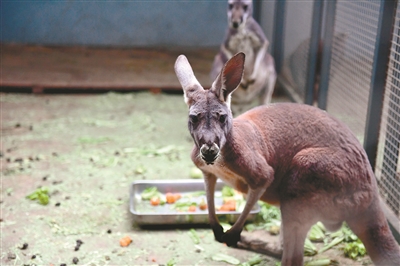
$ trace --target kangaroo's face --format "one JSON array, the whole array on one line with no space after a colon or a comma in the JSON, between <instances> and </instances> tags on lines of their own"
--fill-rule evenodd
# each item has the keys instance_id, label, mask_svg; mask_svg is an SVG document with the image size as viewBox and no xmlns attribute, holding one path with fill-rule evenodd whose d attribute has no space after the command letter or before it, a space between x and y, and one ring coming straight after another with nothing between
<instances>
[{"instance_id":1,"label":"kangaroo's face","mask_svg":"<svg viewBox=\"0 0 400 266\"><path fill-rule=\"evenodd\" d=\"M195 77L192 68L184 55L179 56L175 64L175 71L184 91L184 99L189 108L189 118L188 127L191 135L199 151L199 156L208 164L213 164L218 157L222 148L225 144L229 133L232 127L232 114L230 108L230 95L238 86L242 78L244 67L244 59L245 57L243 53L238 53L227 62L219 75L214 82L209 90L205 90L200 84Z\"/></svg>"},{"instance_id":2,"label":"kangaroo's face","mask_svg":"<svg viewBox=\"0 0 400 266\"><path fill-rule=\"evenodd\" d=\"M212 164L218 157L220 150L226 142L226 135L230 132L232 125L232 115L229 106L226 102L220 100L212 90L201 90L197 96L198 100L190 105L189 110L189 118L188 125L189 131L196 145L199 149L201 158L208 164Z\"/></svg>"},{"instance_id":3,"label":"kangaroo's face","mask_svg":"<svg viewBox=\"0 0 400 266\"><path fill-rule=\"evenodd\" d=\"M227 10L228 17L228 21L229 27L234 28L232 29L237 29L242 25L244 25L248 17L252 16L252 0L229 0L228 3L228 12Z\"/></svg>"}]
</instances>

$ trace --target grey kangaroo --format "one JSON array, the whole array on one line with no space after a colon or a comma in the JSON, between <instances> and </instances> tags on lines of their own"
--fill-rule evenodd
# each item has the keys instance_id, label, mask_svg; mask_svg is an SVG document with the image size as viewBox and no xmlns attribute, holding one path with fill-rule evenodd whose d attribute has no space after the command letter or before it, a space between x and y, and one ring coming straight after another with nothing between
<instances>
[{"instance_id":1,"label":"grey kangaroo","mask_svg":"<svg viewBox=\"0 0 400 266\"><path fill-rule=\"evenodd\" d=\"M258 98L260 104L269 104L271 100L277 76L275 69L274 59L267 51L269 43L260 26L252 16L253 9L252 0L229 0L227 13L228 17L228 28L224 42L221 45L219 53L215 56L210 75L213 82L226 62L235 54L239 52L244 52L247 59L245 65L244 75L239 87L232 96L232 110L235 115L247 110L254 100Z\"/></svg>"},{"instance_id":2,"label":"grey kangaroo","mask_svg":"<svg viewBox=\"0 0 400 266\"><path fill-rule=\"evenodd\" d=\"M315 107L292 103L284 103L261 106L255 108L233 119L230 107L230 97L241 82L245 65L245 55L239 52L227 62L209 89L205 90L197 80L186 57L181 54L176 60L175 71L184 92L184 99L189 108L189 116L188 127L195 144L191 156L194 164L203 171L209 212L209 221L217 241L225 243L230 246L236 246L241 239L240 235L247 216L255 203L259 200L280 206L282 217L283 250L282 265L302 265L304 244L307 232L314 223L320 221L330 230L337 230L345 221L364 244L373 262L378 265L400 265L400 251L381 209L376 180L364 150L349 128L325 112ZM240 216L230 230L224 232L215 214L214 197L215 185L218 177L247 196L247 203Z\"/></svg>"}]
</instances>

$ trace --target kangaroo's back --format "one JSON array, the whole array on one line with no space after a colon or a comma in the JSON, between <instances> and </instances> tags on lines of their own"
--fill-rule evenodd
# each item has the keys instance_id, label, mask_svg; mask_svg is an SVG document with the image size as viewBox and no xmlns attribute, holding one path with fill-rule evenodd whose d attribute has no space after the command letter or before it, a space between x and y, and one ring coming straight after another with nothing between
<instances>
[{"instance_id":1,"label":"kangaroo's back","mask_svg":"<svg viewBox=\"0 0 400 266\"><path fill-rule=\"evenodd\" d=\"M274 150L280 150L275 155L285 157L295 154L301 150L306 148L319 147L328 147L341 148L347 151L350 147L364 154L363 148L360 143L348 127L343 123L330 115L326 112L312 106L293 103L278 103L257 107L241 115L234 119L234 125L240 124L244 121L249 121L258 128L260 133L263 137L265 142L269 143Z\"/></svg>"}]
</instances>

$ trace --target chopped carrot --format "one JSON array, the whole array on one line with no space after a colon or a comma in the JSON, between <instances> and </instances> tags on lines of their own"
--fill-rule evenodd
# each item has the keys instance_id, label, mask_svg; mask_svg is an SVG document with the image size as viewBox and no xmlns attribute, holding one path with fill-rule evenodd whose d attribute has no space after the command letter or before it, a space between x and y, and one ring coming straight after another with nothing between
<instances>
[{"instance_id":1,"label":"chopped carrot","mask_svg":"<svg viewBox=\"0 0 400 266\"><path fill-rule=\"evenodd\" d=\"M204 198L199 204L199 209L202 210L206 210L208 206L207 205L205 201L204 202Z\"/></svg>"},{"instance_id":2,"label":"chopped carrot","mask_svg":"<svg viewBox=\"0 0 400 266\"><path fill-rule=\"evenodd\" d=\"M181 198L181 194L177 193L166 193L166 200L168 204L172 204L174 203Z\"/></svg>"},{"instance_id":3,"label":"chopped carrot","mask_svg":"<svg viewBox=\"0 0 400 266\"><path fill-rule=\"evenodd\" d=\"M219 208L219 211L235 211L236 209L236 202L234 200L230 200L226 202Z\"/></svg>"},{"instance_id":4,"label":"chopped carrot","mask_svg":"<svg viewBox=\"0 0 400 266\"><path fill-rule=\"evenodd\" d=\"M155 196L151 198L150 201L151 205L156 206L158 206L160 203L160 198L156 196Z\"/></svg>"},{"instance_id":5,"label":"chopped carrot","mask_svg":"<svg viewBox=\"0 0 400 266\"><path fill-rule=\"evenodd\" d=\"M175 198L174 194L170 193L166 193L166 202L169 204L171 204L175 202L176 201Z\"/></svg>"},{"instance_id":6,"label":"chopped carrot","mask_svg":"<svg viewBox=\"0 0 400 266\"><path fill-rule=\"evenodd\" d=\"M190 207L189 205L188 211L191 212L195 212L196 210L196 206L195 205L191 205Z\"/></svg>"},{"instance_id":7,"label":"chopped carrot","mask_svg":"<svg viewBox=\"0 0 400 266\"><path fill-rule=\"evenodd\" d=\"M132 239L128 236L124 236L126 237L121 238L119 242L120 242L120 246L122 247L126 247L129 246L132 241Z\"/></svg>"},{"instance_id":8,"label":"chopped carrot","mask_svg":"<svg viewBox=\"0 0 400 266\"><path fill-rule=\"evenodd\" d=\"M175 200L176 201L178 200L182 197L180 193L176 193L174 194Z\"/></svg>"}]
</instances>

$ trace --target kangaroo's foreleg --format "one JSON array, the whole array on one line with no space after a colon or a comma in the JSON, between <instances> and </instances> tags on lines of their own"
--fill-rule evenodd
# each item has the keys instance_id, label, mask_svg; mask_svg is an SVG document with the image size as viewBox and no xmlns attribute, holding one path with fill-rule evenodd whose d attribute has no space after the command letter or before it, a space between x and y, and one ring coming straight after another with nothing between
<instances>
[{"instance_id":1,"label":"kangaroo's foreleg","mask_svg":"<svg viewBox=\"0 0 400 266\"><path fill-rule=\"evenodd\" d=\"M203 172L205 185L208 210L209 222L214 234L216 240L220 242L223 242L222 237L224 233L223 230L222 226L220 224L216 215L215 206L214 196L217 177L211 173Z\"/></svg>"},{"instance_id":2,"label":"kangaroo's foreleg","mask_svg":"<svg viewBox=\"0 0 400 266\"><path fill-rule=\"evenodd\" d=\"M275 87L277 76L274 67L269 67L267 71L269 72L267 80L259 99L260 100L260 104L262 105L270 103L272 99L272 95Z\"/></svg>"},{"instance_id":3,"label":"kangaroo's foreleg","mask_svg":"<svg viewBox=\"0 0 400 266\"><path fill-rule=\"evenodd\" d=\"M222 240L229 246L236 246L238 241L240 241L240 235L242 231L244 225L249 214L253 207L260 198L265 191L266 187L258 187L260 188L253 189L249 189L246 200L246 204L243 210L238 219L230 229L223 235Z\"/></svg>"},{"instance_id":4,"label":"kangaroo's foreleg","mask_svg":"<svg viewBox=\"0 0 400 266\"><path fill-rule=\"evenodd\" d=\"M266 41L264 41L263 45L260 47L257 53L252 74L250 76L250 81L247 82L252 83L254 83L254 81L257 77L257 75L259 72L262 64L266 55L269 43Z\"/></svg>"}]
</instances>

